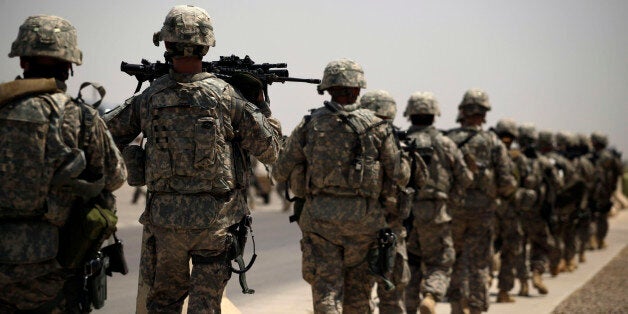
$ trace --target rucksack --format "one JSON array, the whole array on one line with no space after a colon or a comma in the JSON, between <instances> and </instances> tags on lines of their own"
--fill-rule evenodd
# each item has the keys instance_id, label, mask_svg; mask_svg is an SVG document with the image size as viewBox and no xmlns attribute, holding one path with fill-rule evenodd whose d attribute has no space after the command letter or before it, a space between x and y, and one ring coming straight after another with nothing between
<instances>
[{"instance_id":1,"label":"rucksack","mask_svg":"<svg viewBox=\"0 0 628 314\"><path fill-rule=\"evenodd\" d=\"M60 165L71 155L71 149L64 142L61 134L65 105L72 99L63 93L58 92L54 79L25 79L6 83L1 85L9 84L17 89L12 98L0 103L0 178L0 218L31 218L38 217L46 213L46 202L55 172Z\"/></svg>"}]
</instances>

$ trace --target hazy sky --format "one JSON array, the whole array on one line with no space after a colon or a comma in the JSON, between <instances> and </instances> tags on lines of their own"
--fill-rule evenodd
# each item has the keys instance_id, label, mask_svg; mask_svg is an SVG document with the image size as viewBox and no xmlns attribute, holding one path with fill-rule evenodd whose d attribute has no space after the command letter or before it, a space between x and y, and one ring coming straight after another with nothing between
<instances>
[{"instance_id":1,"label":"hazy sky","mask_svg":"<svg viewBox=\"0 0 628 314\"><path fill-rule=\"evenodd\" d=\"M363 65L369 89L385 89L394 96L398 105L397 125L407 127L408 123L402 116L409 95L416 91L433 91L439 101L443 114L436 122L439 128L453 128L458 104L467 88L477 87L487 90L494 108L488 115L488 124L493 126L499 118L508 117L520 122L534 122L539 129L564 130L588 133L598 130L609 134L611 143L628 153L628 121L628 0L592 1L579 0L487 1L402 1L278 0L256 1L191 1L187 2L110 0L104 1L68 1L0 0L0 50L7 55L21 23L31 14L53 14L66 18L78 29L79 45L84 54L84 65L75 68L75 76L69 80L70 93L75 94L81 81L101 82L107 89L106 102L116 104L131 96L136 84L135 79L119 71L120 61L138 63L143 57L153 61L163 59L163 48L152 45L152 34L160 29L168 9L177 4L194 4L205 8L212 17L217 43L204 60L215 60L221 55L249 55L257 62L287 62L292 76L320 78L326 64L331 60L343 57L352 59ZM313 84L277 83L270 87L271 107L288 135L308 110L319 106L330 97L318 95ZM0 81L9 81L21 72L18 59L0 58Z\"/></svg>"}]
</instances>

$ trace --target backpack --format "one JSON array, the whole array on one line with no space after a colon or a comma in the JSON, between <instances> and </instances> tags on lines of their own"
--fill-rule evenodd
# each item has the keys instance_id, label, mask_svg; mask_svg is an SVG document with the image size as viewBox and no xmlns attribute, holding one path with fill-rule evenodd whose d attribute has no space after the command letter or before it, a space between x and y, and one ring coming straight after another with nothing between
<instances>
[{"instance_id":1,"label":"backpack","mask_svg":"<svg viewBox=\"0 0 628 314\"><path fill-rule=\"evenodd\" d=\"M326 102L326 107L313 112L308 126L309 132L305 152L308 161L306 177L306 190L312 194L324 193L339 196L358 196L370 198L378 198L382 188L383 180L383 172L379 159L379 152L376 142L378 141L370 131L386 122L377 118L367 109L360 109L350 112L334 109L331 104Z\"/></svg>"},{"instance_id":2,"label":"backpack","mask_svg":"<svg viewBox=\"0 0 628 314\"><path fill-rule=\"evenodd\" d=\"M32 218L39 217L46 213L46 202L55 172L60 165L71 155L71 149L64 142L61 134L65 105L72 99L63 93L58 93L54 79L25 79L6 83L1 85L11 84L20 90L14 97L0 104L0 178L0 218ZM23 81L22 87L17 83Z\"/></svg>"}]
</instances>

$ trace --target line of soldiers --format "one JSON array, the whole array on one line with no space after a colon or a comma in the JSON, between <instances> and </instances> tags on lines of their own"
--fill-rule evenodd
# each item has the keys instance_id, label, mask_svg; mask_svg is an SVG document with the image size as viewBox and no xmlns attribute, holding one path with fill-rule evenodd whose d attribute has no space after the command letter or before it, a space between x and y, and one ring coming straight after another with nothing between
<instances>
[{"instance_id":1,"label":"line of soldiers","mask_svg":"<svg viewBox=\"0 0 628 314\"><path fill-rule=\"evenodd\" d=\"M516 278L520 280L519 296L530 296L529 281L541 295L549 292L541 276L549 268L553 277L562 271L573 271L577 266L576 253L584 263L586 246L593 241L595 248L603 248L611 199L621 168L620 155L608 149L606 136L595 132L590 137L561 132L555 135L546 131L538 132L532 124L517 124L509 119L501 119L494 128L483 129L486 113L492 109L487 93L479 89L470 89L464 94L456 120L462 126L448 131L436 130L434 123L441 110L432 92L416 92L410 96L404 114L412 124L406 132L392 125L396 112L396 102L388 92L381 90L368 91L358 100L359 91L367 86L361 67L353 60L341 59L327 64L318 92L327 91L332 98L322 107L311 111L289 137L273 169L274 179L288 183L291 192L304 201L295 211L302 232L303 278L312 285L314 313L368 313L379 307L379 313L435 313L436 302L448 300L452 313L480 313L489 309L488 291L496 268L493 262L496 251L500 259L497 302L515 302L509 294ZM389 260L383 278L376 281L371 274L378 274L372 252L382 247L381 230L391 230L396 236L394 259ZM370 299L370 290L377 281L378 303Z\"/></svg>"}]
</instances>

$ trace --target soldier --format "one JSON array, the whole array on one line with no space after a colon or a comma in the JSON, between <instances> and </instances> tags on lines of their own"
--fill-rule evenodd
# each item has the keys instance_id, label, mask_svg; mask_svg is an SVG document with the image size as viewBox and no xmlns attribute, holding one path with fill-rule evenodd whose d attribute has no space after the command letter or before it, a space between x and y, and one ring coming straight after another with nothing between
<instances>
[{"instance_id":1,"label":"soldier","mask_svg":"<svg viewBox=\"0 0 628 314\"><path fill-rule=\"evenodd\" d=\"M408 129L406 143L413 148L428 148L432 150L425 159L428 164L428 178L426 186L422 188L412 201L412 216L408 247L412 279L406 289L406 308L408 313L416 313L417 307L422 314L435 313L436 302L443 300L448 286L455 254L451 231L451 220L450 204L459 204L466 189L472 182L473 176L466 164L460 151L452 140L443 135L433 125L436 116L441 116L437 100L431 92L417 92L410 95L404 115L413 125Z\"/></svg>"},{"instance_id":2,"label":"soldier","mask_svg":"<svg viewBox=\"0 0 628 314\"><path fill-rule=\"evenodd\" d=\"M593 221L595 226L596 231L594 237L595 248L602 249L606 247L605 237L608 231L608 214L612 206L611 197L614 192L617 188L617 178L623 174L621 159L621 155L617 152L608 148L608 136L599 132L595 132L590 135L594 150L592 162L594 162L596 174L595 189L592 196Z\"/></svg>"},{"instance_id":3,"label":"soldier","mask_svg":"<svg viewBox=\"0 0 628 314\"><path fill-rule=\"evenodd\" d=\"M126 175L121 156L97 111L83 103L78 103L65 94L66 84L73 63L79 66L82 62L82 54L77 45L76 29L65 19L49 15L38 15L26 18L11 49L10 57L20 56L20 64L24 71L24 78L0 86L2 98L0 102L0 123L3 151L0 160L11 161L12 167L3 166L3 177L0 198L3 205L1 231L10 233L10 237L20 239L20 235L27 235L28 241L13 243L12 255L7 252L3 241L0 250L5 257L21 259L20 265L0 264L2 281L0 285L0 309L8 313L18 311L43 313L61 311L67 313L90 312L89 304L79 305L78 300L83 292L83 268L78 274L76 269L61 270L56 249L67 250L67 243L59 232L78 228L74 225L64 225L72 213L84 209L71 206L94 202L113 210L112 192L123 184ZM5 221L6 217L12 217L13 221ZM0 238L6 239L8 235L1 234ZM75 255L86 252L68 252ZM51 192L46 199L46 190ZM62 161L64 167L58 168ZM52 172L54 177L50 183Z\"/></svg>"},{"instance_id":4,"label":"soldier","mask_svg":"<svg viewBox=\"0 0 628 314\"><path fill-rule=\"evenodd\" d=\"M378 233L388 239L385 209L381 201L394 201L396 197L391 190L384 190L382 186L406 186L408 174L401 170L401 153L397 146L392 130L386 122L378 118L369 110L360 108L356 101L362 88L367 87L361 65L349 59L331 61L325 68L322 82L318 87L319 94L327 91L331 96L331 101L326 101L323 107L313 110L295 129L287 140L286 145L273 169L273 177L280 182L289 180L293 189L293 172L302 173L302 169L306 169L300 181L305 191L305 202L298 221L302 234L301 244L303 265L302 270L303 277L312 287L314 313L370 313L369 300L375 277L369 274L369 265L377 265L366 258L377 250ZM380 274L386 271L379 268Z\"/></svg>"},{"instance_id":5,"label":"soldier","mask_svg":"<svg viewBox=\"0 0 628 314\"><path fill-rule=\"evenodd\" d=\"M578 140L575 134L564 131L556 133L556 138L557 150L567 161L572 170L565 170L565 186L559 192L557 196L556 205L558 217L558 232L563 244L561 257L564 261L565 267L559 271L566 271L573 272L577 267L577 261L575 258L577 252L576 243L576 228L580 214L586 206L587 196L587 183L586 179L591 169L587 170L588 167L584 163L576 149L578 145Z\"/></svg>"},{"instance_id":6,"label":"soldier","mask_svg":"<svg viewBox=\"0 0 628 314\"><path fill-rule=\"evenodd\" d=\"M578 261L582 263L586 262L585 252L590 241L592 214L592 196L594 192L596 176L595 175L595 167L593 163L593 154L591 153L592 145L587 135L580 133L576 135L577 137L577 145L572 149L578 156L578 162L580 171L585 181L586 193L583 197L583 200L578 211L576 227L576 233L578 241L577 254L578 252Z\"/></svg>"},{"instance_id":7,"label":"soldier","mask_svg":"<svg viewBox=\"0 0 628 314\"><path fill-rule=\"evenodd\" d=\"M393 208L387 209L389 214L387 215L386 220L393 232L397 235L395 263L392 274L392 281L396 287L392 290L387 292L383 283L378 283L377 292L379 299L379 313L405 313L405 289L410 279L410 270L408 264L408 257L406 247L406 238L407 234L402 222L409 216L408 198L412 196L414 192L413 188L406 189L398 189L399 198L397 200L398 204L392 204ZM368 91L361 97L359 102L362 108L368 109L374 112L376 116L388 122L391 127L396 131L394 125L392 124L397 112L396 103L392 96L388 92L381 90ZM426 169L424 165L416 167ZM393 188L397 188L396 187L384 187L384 189ZM401 159L405 162L407 158ZM422 163L422 158L418 160ZM411 165L407 165L408 169Z\"/></svg>"},{"instance_id":8,"label":"soldier","mask_svg":"<svg viewBox=\"0 0 628 314\"><path fill-rule=\"evenodd\" d=\"M527 158L527 169L529 169L529 175L523 182L523 187L534 192L524 194L525 197L521 199L521 209L520 214L523 233L523 251L519 263L525 264L528 259L532 275L532 284L540 294L547 294L548 290L542 279L542 275L546 270L550 256L556 256L557 252L551 237L547 221L543 215L544 211L549 211L556 191L562 187L562 181L556 168L551 164L550 160L537 151L538 133L533 124L522 124L519 128L518 142L522 152ZM521 288L519 296L529 296L529 289L528 278L522 276L520 280ZM529 260L527 256L526 247L529 242L530 247Z\"/></svg>"},{"instance_id":9,"label":"soldier","mask_svg":"<svg viewBox=\"0 0 628 314\"><path fill-rule=\"evenodd\" d=\"M511 198L503 200L496 212L496 239L500 246L500 266L498 278L498 291L497 302L499 303L516 301L507 294L514 286L515 275L522 282L527 282L529 276L525 262L521 257L526 247L522 245L523 233L520 216L523 210L529 209L536 200L536 192L528 186L536 179L528 166L528 161L525 155L518 149L513 148L512 145L519 135L516 123L510 119L500 119L497 123L494 130L507 149L514 166L513 173L519 184L517 191Z\"/></svg>"},{"instance_id":10,"label":"soldier","mask_svg":"<svg viewBox=\"0 0 628 314\"><path fill-rule=\"evenodd\" d=\"M461 150L469 168L474 173L474 180L464 195L463 205L454 207L452 221L452 232L456 257L448 293L452 308L452 313L463 313L468 305L471 314L489 310L488 296L489 264L492 248L493 226L485 222L493 221L498 197L507 198L516 190L517 184L512 172L512 165L504 146L494 133L482 130L482 125L485 121L486 114L491 108L487 93L478 89L470 89L465 94L459 107L459 116L460 128L450 130L447 135L454 141Z\"/></svg>"},{"instance_id":11,"label":"soldier","mask_svg":"<svg viewBox=\"0 0 628 314\"><path fill-rule=\"evenodd\" d=\"M220 305L224 289L232 273L228 264L233 257L229 252L238 240L229 228L244 220L249 213L246 204L246 159L248 152L264 163L274 162L278 156L281 134L279 122L272 118L268 104L264 103L261 89L256 91L259 98L247 101L241 93L213 74L202 71L202 58L215 43L210 17L204 9L189 5L174 6L166 16L162 29L153 36L154 43L165 42L167 60L171 61L172 68L169 73L156 80L145 90L108 113L107 120L114 137L119 144L128 145L141 131L146 138L145 153L138 147L126 147L124 153L136 152L143 160L146 172L129 167L140 179L138 185L146 183L149 195L146 208L140 219L145 228L143 243L148 248L142 253L140 287L150 287L146 303L149 312L180 313L185 297L189 297L188 312L220 313ZM192 263L191 274L189 265L190 259Z\"/></svg>"}]
</instances>

